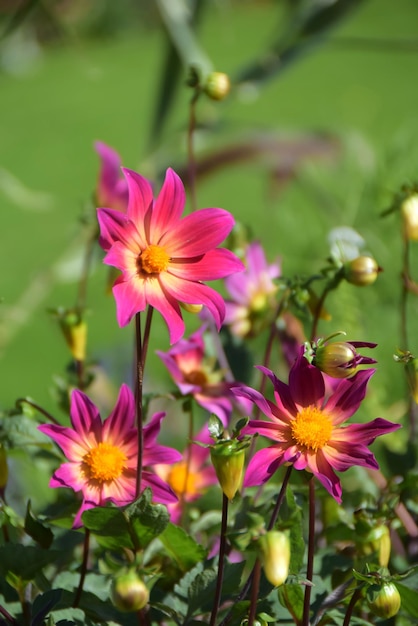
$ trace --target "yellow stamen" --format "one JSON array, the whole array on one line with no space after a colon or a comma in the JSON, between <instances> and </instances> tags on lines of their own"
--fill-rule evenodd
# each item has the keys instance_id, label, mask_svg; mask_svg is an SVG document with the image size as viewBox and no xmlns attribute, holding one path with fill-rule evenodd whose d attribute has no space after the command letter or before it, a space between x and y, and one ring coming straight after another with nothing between
<instances>
[{"instance_id":1,"label":"yellow stamen","mask_svg":"<svg viewBox=\"0 0 418 626\"><path fill-rule=\"evenodd\" d=\"M139 271L148 274L158 274L166 270L170 262L170 258L164 247L156 245L150 245L138 256L137 263Z\"/></svg>"},{"instance_id":2,"label":"yellow stamen","mask_svg":"<svg viewBox=\"0 0 418 626\"><path fill-rule=\"evenodd\" d=\"M101 482L111 481L119 478L125 468L125 463L127 458L123 452L117 447L108 443L102 442L92 449L83 457L83 466L89 478Z\"/></svg>"},{"instance_id":3,"label":"yellow stamen","mask_svg":"<svg viewBox=\"0 0 418 626\"><path fill-rule=\"evenodd\" d=\"M186 495L192 497L199 493L197 486L197 475L189 470L185 461L182 461L174 465L173 465L167 478L167 482L178 496Z\"/></svg>"},{"instance_id":4,"label":"yellow stamen","mask_svg":"<svg viewBox=\"0 0 418 626\"><path fill-rule=\"evenodd\" d=\"M203 386L208 382L208 378L204 371L198 370L194 370L184 375L185 381L193 385L202 386Z\"/></svg>"},{"instance_id":5,"label":"yellow stamen","mask_svg":"<svg viewBox=\"0 0 418 626\"><path fill-rule=\"evenodd\" d=\"M329 416L318 408L313 406L310 406L302 409L291 423L291 430L293 439L299 446L316 451L326 445L331 437L333 428L332 422Z\"/></svg>"}]
</instances>

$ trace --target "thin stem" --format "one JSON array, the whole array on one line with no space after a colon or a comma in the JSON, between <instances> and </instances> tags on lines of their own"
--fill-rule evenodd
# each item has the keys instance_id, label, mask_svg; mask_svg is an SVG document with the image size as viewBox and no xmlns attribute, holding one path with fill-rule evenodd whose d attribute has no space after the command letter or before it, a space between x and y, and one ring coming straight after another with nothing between
<instances>
[{"instance_id":1,"label":"thin stem","mask_svg":"<svg viewBox=\"0 0 418 626\"><path fill-rule=\"evenodd\" d=\"M273 511L268 526L268 530L271 530L274 526L278 516L282 503L283 503L293 466L289 465L287 468L285 476ZM256 575L255 569L257 566L257 560L241 591L235 601L238 602L245 599L252 584L254 576ZM225 626L232 620L232 611L228 613L220 624L220 626Z\"/></svg>"},{"instance_id":2,"label":"thin stem","mask_svg":"<svg viewBox=\"0 0 418 626\"><path fill-rule=\"evenodd\" d=\"M308 544L307 567L307 573L306 577L308 582L312 582L313 576L314 555L315 549L315 484L312 478L309 481L309 515ZM308 584L305 587L303 617L302 622L302 626L309 626L310 620L310 612L311 586L312 585Z\"/></svg>"},{"instance_id":3,"label":"thin stem","mask_svg":"<svg viewBox=\"0 0 418 626\"><path fill-rule=\"evenodd\" d=\"M0 613L6 620L8 622L13 626L19 626L19 624L17 620L11 615L8 612L4 607L0 605Z\"/></svg>"},{"instance_id":4,"label":"thin stem","mask_svg":"<svg viewBox=\"0 0 418 626\"><path fill-rule=\"evenodd\" d=\"M84 583L87 570L87 566L89 554L90 535L90 531L87 529L85 529L85 533L83 551L83 558L81 568L79 584L76 593L73 604L73 608L77 608L79 605L83 588Z\"/></svg>"},{"instance_id":5,"label":"thin stem","mask_svg":"<svg viewBox=\"0 0 418 626\"><path fill-rule=\"evenodd\" d=\"M311 341L314 341L316 337L318 325L322 309L326 298L331 289L329 286L326 286L316 304L312 326L311 335Z\"/></svg>"},{"instance_id":6,"label":"thin stem","mask_svg":"<svg viewBox=\"0 0 418 626\"><path fill-rule=\"evenodd\" d=\"M51 422L57 425L61 425L60 424L50 413L34 402L25 398L20 398L16 400L16 407L19 408L22 403L26 403L27 404L39 412Z\"/></svg>"},{"instance_id":7,"label":"thin stem","mask_svg":"<svg viewBox=\"0 0 418 626\"><path fill-rule=\"evenodd\" d=\"M192 445L194 433L194 427L193 402L190 397L187 402L187 408L189 417L188 430L188 439L187 448L185 452L184 456L186 463L185 473L184 478L182 489L179 495L179 502L181 509L181 526L184 527L184 518L185 510L184 506L190 472L191 456Z\"/></svg>"},{"instance_id":8,"label":"thin stem","mask_svg":"<svg viewBox=\"0 0 418 626\"><path fill-rule=\"evenodd\" d=\"M250 604L250 609L248 619L248 626L253 626L256 617L257 611L257 605L261 573L261 563L259 559L257 559L254 566L252 573L251 597Z\"/></svg>"},{"instance_id":9,"label":"thin stem","mask_svg":"<svg viewBox=\"0 0 418 626\"><path fill-rule=\"evenodd\" d=\"M408 240L405 236L403 239L403 260L402 269L403 283L400 302L400 336L402 349L408 349L407 317L407 306L409 290L407 284L410 279L410 270L409 253L410 249Z\"/></svg>"},{"instance_id":10,"label":"thin stem","mask_svg":"<svg viewBox=\"0 0 418 626\"><path fill-rule=\"evenodd\" d=\"M361 588L359 587L354 591L349 603L345 616L343 624L343 626L349 626L352 615L355 605L360 598L362 593Z\"/></svg>"},{"instance_id":11,"label":"thin stem","mask_svg":"<svg viewBox=\"0 0 418 626\"><path fill-rule=\"evenodd\" d=\"M188 160L188 180L191 196L192 212L197 210L196 179L196 165L194 153L194 134L196 126L196 105L200 92L197 86L190 102L189 121L187 138Z\"/></svg>"},{"instance_id":12,"label":"thin stem","mask_svg":"<svg viewBox=\"0 0 418 626\"><path fill-rule=\"evenodd\" d=\"M222 510L221 532L219 552L218 569L216 586L215 595L212 612L210 620L210 626L215 626L221 597L223 579L224 565L226 546L227 516L228 518L228 504L229 502L227 496L223 493Z\"/></svg>"},{"instance_id":13,"label":"thin stem","mask_svg":"<svg viewBox=\"0 0 418 626\"><path fill-rule=\"evenodd\" d=\"M136 411L137 436L138 442L137 464L136 485L136 497L138 498L141 492L143 451L143 427L144 423L143 406L143 382L145 365L149 342L150 333L153 311L153 307L148 307L144 332L144 336L142 339L141 320L140 313L137 313L135 318L136 338L136 382L135 389Z\"/></svg>"}]
</instances>

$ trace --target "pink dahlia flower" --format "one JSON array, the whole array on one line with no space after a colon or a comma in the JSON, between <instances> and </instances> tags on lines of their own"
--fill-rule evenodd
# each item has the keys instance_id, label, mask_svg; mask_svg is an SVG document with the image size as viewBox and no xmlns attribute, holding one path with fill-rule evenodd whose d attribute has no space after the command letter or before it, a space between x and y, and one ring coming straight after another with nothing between
<instances>
[{"instance_id":1,"label":"pink dahlia flower","mask_svg":"<svg viewBox=\"0 0 418 626\"><path fill-rule=\"evenodd\" d=\"M270 311L274 310L275 294L278 286L273 283L273 279L278 278L281 272L279 263L268 264L262 247L259 242L253 242L248 247L246 253L246 271L225 278L225 285L232 299L226 301L226 310L225 323L231 326L232 333L242 337L254 335L261 329Z\"/></svg>"},{"instance_id":2,"label":"pink dahlia flower","mask_svg":"<svg viewBox=\"0 0 418 626\"><path fill-rule=\"evenodd\" d=\"M137 431L134 425L135 415L135 406L133 394L126 385L122 385L115 407L109 417L102 422L98 409L85 394L77 390L72 392L70 414L72 428L52 424L39 426L39 430L55 441L64 453L68 460L56 470L50 482L50 487L68 487L83 494L83 501L74 521L73 527L82 526L81 515L85 510L111 501L121 506L131 503L135 498L137 456L138 458ZM154 501L165 504L177 501L176 497L170 487L147 468L158 463L175 463L181 459L181 454L173 449L158 445L156 441L164 413L156 413L144 428L142 487L151 487Z\"/></svg>"},{"instance_id":3,"label":"pink dahlia flower","mask_svg":"<svg viewBox=\"0 0 418 626\"><path fill-rule=\"evenodd\" d=\"M259 392L247 387L237 387L234 392L251 400L271 421L251 420L245 430L246 434L258 433L273 441L274 445L257 452L248 465L244 485L249 486L259 485L267 481L282 464L290 463L298 470L306 469L312 472L330 494L340 503L342 491L340 481L334 471L344 471L355 465L378 470L376 459L368 447L377 437L398 429L400 425L378 418L368 423L343 425L357 410L365 396L367 384L375 370L371 369L359 371L353 378L340 380L329 397L325 398L325 386L323 374L304 357L302 349L289 374L289 384L282 383L268 368L259 367L273 383L275 403L263 397Z\"/></svg>"},{"instance_id":4,"label":"pink dahlia flower","mask_svg":"<svg viewBox=\"0 0 418 626\"><path fill-rule=\"evenodd\" d=\"M233 409L233 396L230 390L231 385L223 380L224 374L221 370L215 369L216 359L205 355L205 346L203 336L206 327L204 325L187 339L182 339L167 352L157 351L157 353L170 373L174 381L183 395L192 395L198 404L210 413L217 415L226 428Z\"/></svg>"},{"instance_id":5,"label":"pink dahlia flower","mask_svg":"<svg viewBox=\"0 0 418 626\"><path fill-rule=\"evenodd\" d=\"M100 159L100 168L96 191L96 200L99 205L109 207L122 212L126 211L128 203L128 189L126 181L121 175L121 160L119 154L105 143L99 142L95 142L94 147Z\"/></svg>"},{"instance_id":6,"label":"pink dahlia flower","mask_svg":"<svg viewBox=\"0 0 418 626\"><path fill-rule=\"evenodd\" d=\"M116 302L118 323L122 327L129 323L133 316L150 305L161 313L167 324L172 345L184 335L184 324L179 304L205 305L214 317L217 327L221 326L225 313L225 303L217 292L205 285L203 281L219 279L243 269L243 265L233 253L226 249L216 248L229 233L234 223L232 216L225 210L213 208L199 210L181 219L185 201L185 192L181 179L169 168L159 195L154 201L151 183L132 170L123 169L129 191L129 201L126 215L109 208L98 209L98 218L101 231L100 243L107 253L103 262L121 269L122 275L116 280L113 290Z\"/></svg>"}]
</instances>

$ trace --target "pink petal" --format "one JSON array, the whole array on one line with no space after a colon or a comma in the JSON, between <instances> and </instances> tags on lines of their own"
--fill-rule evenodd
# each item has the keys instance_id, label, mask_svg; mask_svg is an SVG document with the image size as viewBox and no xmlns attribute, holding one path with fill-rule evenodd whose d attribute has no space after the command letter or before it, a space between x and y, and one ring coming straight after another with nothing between
<instances>
[{"instance_id":1,"label":"pink petal","mask_svg":"<svg viewBox=\"0 0 418 626\"><path fill-rule=\"evenodd\" d=\"M165 180L153 208L150 227L150 242L158 244L163 235L175 228L179 221L185 205L186 198L183 184L179 176L170 168L167 170Z\"/></svg>"},{"instance_id":2,"label":"pink petal","mask_svg":"<svg viewBox=\"0 0 418 626\"><path fill-rule=\"evenodd\" d=\"M222 209L208 209L210 208L197 211L187 216L178 223L178 225L168 232L161 238L160 245L165 246L169 255L174 258L176 257L185 258L196 257L204 254L210 250L217 247L227 236L232 229L234 224L234 220L230 213Z\"/></svg>"},{"instance_id":3,"label":"pink petal","mask_svg":"<svg viewBox=\"0 0 418 626\"><path fill-rule=\"evenodd\" d=\"M117 479L108 482L104 482L102 488L102 502L111 501L120 506L128 504L135 500L136 490L136 476L134 472L131 476L125 476L123 475Z\"/></svg>"},{"instance_id":4,"label":"pink petal","mask_svg":"<svg viewBox=\"0 0 418 626\"><path fill-rule=\"evenodd\" d=\"M275 416L277 413L284 421L288 421L291 416L296 416L298 411L291 393L290 387L277 378L273 372L263 366L256 366L260 371L270 379L274 387L274 395L277 408L274 412Z\"/></svg>"},{"instance_id":5,"label":"pink petal","mask_svg":"<svg viewBox=\"0 0 418 626\"><path fill-rule=\"evenodd\" d=\"M149 181L134 171L123 167L122 170L127 182L129 194L129 201L127 211L127 216L135 225L142 239L146 241L146 229L145 225L147 212L152 208L153 200L153 192L152 187Z\"/></svg>"},{"instance_id":6,"label":"pink petal","mask_svg":"<svg viewBox=\"0 0 418 626\"><path fill-rule=\"evenodd\" d=\"M207 307L214 318L218 331L222 324L225 314L225 305L223 299L216 291L205 285L197 282L187 281L176 277L170 274L165 273L160 275L160 281L165 291L171 295L175 300L190 304L201 304Z\"/></svg>"},{"instance_id":7,"label":"pink petal","mask_svg":"<svg viewBox=\"0 0 418 626\"><path fill-rule=\"evenodd\" d=\"M170 338L170 345L180 340L184 333L185 328L177 298L165 288L160 276L160 280L156 278L148 279L144 282L146 297L146 301L157 310L158 310L163 317L168 327Z\"/></svg>"},{"instance_id":8,"label":"pink petal","mask_svg":"<svg viewBox=\"0 0 418 626\"><path fill-rule=\"evenodd\" d=\"M245 434L257 434L265 437L276 442L286 443L289 441L290 437L286 435L284 427L286 426L285 424L281 427L275 422L268 422L257 420L250 420L245 428Z\"/></svg>"},{"instance_id":9,"label":"pink petal","mask_svg":"<svg viewBox=\"0 0 418 626\"><path fill-rule=\"evenodd\" d=\"M247 468L244 481L244 487L249 487L259 485L265 483L275 472L283 462L283 450L281 446L274 446L257 451L251 459Z\"/></svg>"},{"instance_id":10,"label":"pink petal","mask_svg":"<svg viewBox=\"0 0 418 626\"><path fill-rule=\"evenodd\" d=\"M133 279L138 276L138 267L137 263L138 255L138 251L130 249L126 245L119 241L116 241L104 257L103 262L108 265L115 267L123 272L123 280L125 281Z\"/></svg>"},{"instance_id":11,"label":"pink petal","mask_svg":"<svg viewBox=\"0 0 418 626\"><path fill-rule=\"evenodd\" d=\"M201 281L216 280L237 272L241 272L244 268L242 263L233 253L226 249L221 248L208 251L196 260L180 259L174 258L170 263L168 270L170 273L180 278L193 281Z\"/></svg>"},{"instance_id":12,"label":"pink petal","mask_svg":"<svg viewBox=\"0 0 418 626\"><path fill-rule=\"evenodd\" d=\"M137 277L125 282L121 276L116 281L112 290L115 298L117 310L117 320L120 327L123 327L127 325L135 315L135 314L145 310L146 306L146 302L144 290L145 285L145 281Z\"/></svg>"},{"instance_id":13,"label":"pink petal","mask_svg":"<svg viewBox=\"0 0 418 626\"><path fill-rule=\"evenodd\" d=\"M239 383L234 383L230 388L233 395L237 397L242 397L247 399L254 403L266 416L270 418L274 421L277 419L275 414L273 412L275 408L273 404L257 391L247 386L243 385Z\"/></svg>"},{"instance_id":14,"label":"pink petal","mask_svg":"<svg viewBox=\"0 0 418 626\"><path fill-rule=\"evenodd\" d=\"M323 454L321 450L316 453L308 453L309 467L315 476L335 500L340 504L342 500L341 496L342 490L340 480L338 479L329 463Z\"/></svg>"},{"instance_id":15,"label":"pink petal","mask_svg":"<svg viewBox=\"0 0 418 626\"><path fill-rule=\"evenodd\" d=\"M324 456L330 465L337 471L345 471L354 466L361 466L373 469L378 469L378 465L374 456L370 450L365 445L359 444L355 444L344 442L336 442L332 441L322 449Z\"/></svg>"},{"instance_id":16,"label":"pink petal","mask_svg":"<svg viewBox=\"0 0 418 626\"><path fill-rule=\"evenodd\" d=\"M91 445L80 437L78 433L69 428L53 424L51 425L46 424L38 426L38 429L43 433L55 441L61 449L66 457L71 461L78 462L87 454L91 447Z\"/></svg>"},{"instance_id":17,"label":"pink petal","mask_svg":"<svg viewBox=\"0 0 418 626\"><path fill-rule=\"evenodd\" d=\"M109 250L115 241L120 241L127 245L128 245L131 239L131 231L128 227L129 222L127 216L123 213L115 209L107 208L99 208L97 211L97 217L100 229L100 235L99 242L101 246L105 251Z\"/></svg>"},{"instance_id":18,"label":"pink petal","mask_svg":"<svg viewBox=\"0 0 418 626\"><path fill-rule=\"evenodd\" d=\"M381 418L377 418L365 424L351 424L343 428L335 429L332 438L332 443L335 441L348 442L357 445L358 443L368 445L372 444L376 438L376 437L390 433L401 428L400 424L393 423Z\"/></svg>"},{"instance_id":19,"label":"pink petal","mask_svg":"<svg viewBox=\"0 0 418 626\"><path fill-rule=\"evenodd\" d=\"M135 402L133 394L129 387L124 383L120 389L117 401L113 410L103 424L103 440L111 443L116 446L126 438L127 434L136 434L135 425Z\"/></svg>"},{"instance_id":20,"label":"pink petal","mask_svg":"<svg viewBox=\"0 0 418 626\"><path fill-rule=\"evenodd\" d=\"M86 394L78 390L74 390L71 395L70 415L72 426L81 439L85 442L86 446L90 446L92 443L101 441L102 431L102 424L98 408L95 405Z\"/></svg>"},{"instance_id":21,"label":"pink petal","mask_svg":"<svg viewBox=\"0 0 418 626\"><path fill-rule=\"evenodd\" d=\"M70 462L68 463L64 463L55 471L50 483L50 487L67 487L72 489L76 492L83 491L85 487L86 480L81 468L81 463L74 463Z\"/></svg>"},{"instance_id":22,"label":"pink petal","mask_svg":"<svg viewBox=\"0 0 418 626\"><path fill-rule=\"evenodd\" d=\"M143 471L142 476L142 481L141 488L144 489L147 487L151 488L153 497L153 501L158 503L165 504L173 503L178 501L177 497L169 486L156 475L151 473L147 471Z\"/></svg>"},{"instance_id":23,"label":"pink petal","mask_svg":"<svg viewBox=\"0 0 418 626\"><path fill-rule=\"evenodd\" d=\"M289 389L294 402L301 407L316 406L321 406L323 401L325 390L325 386L323 377L321 371L317 368L311 365L301 353L289 373Z\"/></svg>"},{"instance_id":24,"label":"pink petal","mask_svg":"<svg viewBox=\"0 0 418 626\"><path fill-rule=\"evenodd\" d=\"M359 371L353 378L341 380L338 385L334 388L334 392L327 402L324 409L328 414L332 416L332 420L334 425L340 424L346 420L356 412L365 396L368 382L370 378L374 373L375 369L370 368L368 369Z\"/></svg>"}]
</instances>

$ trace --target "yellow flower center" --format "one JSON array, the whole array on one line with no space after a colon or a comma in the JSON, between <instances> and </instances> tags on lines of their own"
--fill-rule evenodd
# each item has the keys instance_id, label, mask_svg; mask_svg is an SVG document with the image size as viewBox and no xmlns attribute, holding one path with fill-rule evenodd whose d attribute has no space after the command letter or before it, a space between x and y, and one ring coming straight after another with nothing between
<instances>
[{"instance_id":1,"label":"yellow flower center","mask_svg":"<svg viewBox=\"0 0 418 626\"><path fill-rule=\"evenodd\" d=\"M302 447L316 451L326 445L331 437L333 428L332 422L329 416L316 407L310 406L302 409L291 423L291 427L292 437L296 444Z\"/></svg>"},{"instance_id":2,"label":"yellow flower center","mask_svg":"<svg viewBox=\"0 0 418 626\"><path fill-rule=\"evenodd\" d=\"M164 247L156 245L149 245L138 257L137 262L139 270L147 274L158 274L167 269L170 261L170 258Z\"/></svg>"},{"instance_id":3,"label":"yellow flower center","mask_svg":"<svg viewBox=\"0 0 418 626\"><path fill-rule=\"evenodd\" d=\"M200 370L194 370L184 375L185 381L193 385L200 386L204 386L208 381L207 375L202 371Z\"/></svg>"},{"instance_id":4,"label":"yellow flower center","mask_svg":"<svg viewBox=\"0 0 418 626\"><path fill-rule=\"evenodd\" d=\"M88 473L89 478L101 482L111 481L117 479L123 472L127 458L123 452L117 447L108 443L102 442L92 449L83 457L83 463Z\"/></svg>"},{"instance_id":5,"label":"yellow flower center","mask_svg":"<svg viewBox=\"0 0 418 626\"><path fill-rule=\"evenodd\" d=\"M173 465L167 478L168 483L176 494L180 496L182 495L186 495L190 497L197 495L199 491L197 487L197 476L187 468L187 464L184 460L174 465Z\"/></svg>"}]
</instances>

